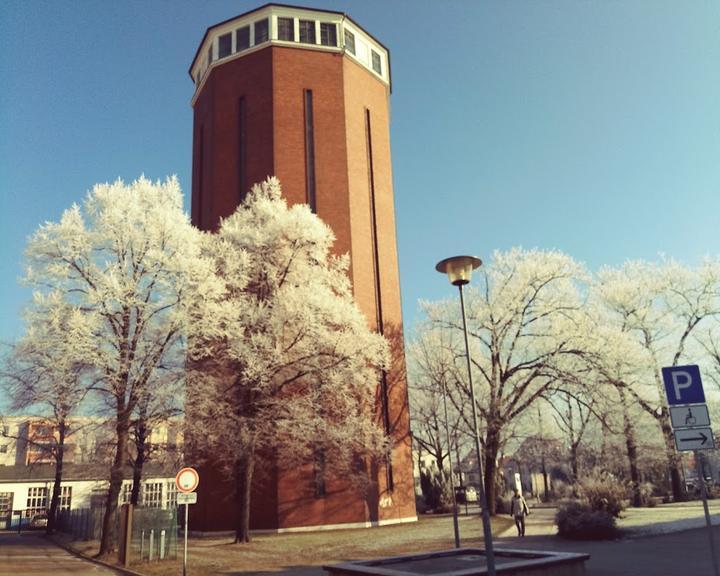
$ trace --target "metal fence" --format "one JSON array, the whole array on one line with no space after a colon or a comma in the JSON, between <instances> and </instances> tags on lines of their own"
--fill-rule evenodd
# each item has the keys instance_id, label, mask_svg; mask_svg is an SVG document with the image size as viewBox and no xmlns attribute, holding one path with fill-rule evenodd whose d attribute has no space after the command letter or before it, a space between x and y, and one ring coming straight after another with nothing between
<instances>
[{"instance_id":1,"label":"metal fence","mask_svg":"<svg viewBox=\"0 0 720 576\"><path fill-rule=\"evenodd\" d=\"M164 509L137 507L133 511L130 557L131 563L135 564L145 561L155 561L167 559L176 559L178 555L178 521L177 508ZM57 529L71 535L74 540L99 540L101 536L104 507L63 510L59 513ZM119 509L114 512L112 523L117 542L123 536L119 534L120 526L120 513Z\"/></svg>"},{"instance_id":2,"label":"metal fence","mask_svg":"<svg viewBox=\"0 0 720 576\"><path fill-rule=\"evenodd\" d=\"M57 529L71 535L74 540L99 540L101 536L104 508L99 507L58 511ZM112 524L116 531L118 527L118 511L116 510L113 515Z\"/></svg>"},{"instance_id":3,"label":"metal fence","mask_svg":"<svg viewBox=\"0 0 720 576\"><path fill-rule=\"evenodd\" d=\"M170 559L176 559L178 555L178 533L177 508L162 509L152 508L134 508L133 515L131 546L131 555L132 563Z\"/></svg>"}]
</instances>

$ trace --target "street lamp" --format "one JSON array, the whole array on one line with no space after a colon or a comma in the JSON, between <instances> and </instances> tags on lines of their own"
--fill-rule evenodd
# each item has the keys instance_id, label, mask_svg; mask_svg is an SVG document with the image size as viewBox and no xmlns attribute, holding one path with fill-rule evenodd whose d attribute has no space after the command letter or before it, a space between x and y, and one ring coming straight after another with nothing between
<instances>
[{"instance_id":1,"label":"street lamp","mask_svg":"<svg viewBox=\"0 0 720 576\"><path fill-rule=\"evenodd\" d=\"M472 378L471 361L464 301L463 286L470 282L473 270L479 267L482 263L481 259L471 256L457 256L441 260L436 266L436 271L447 274L451 283L459 288L467 364L468 380L471 397L475 447L479 476L479 491L485 547L485 553L487 564L487 576L495 576L495 562L491 526L484 484L482 460L474 386Z\"/></svg>"}]
</instances>

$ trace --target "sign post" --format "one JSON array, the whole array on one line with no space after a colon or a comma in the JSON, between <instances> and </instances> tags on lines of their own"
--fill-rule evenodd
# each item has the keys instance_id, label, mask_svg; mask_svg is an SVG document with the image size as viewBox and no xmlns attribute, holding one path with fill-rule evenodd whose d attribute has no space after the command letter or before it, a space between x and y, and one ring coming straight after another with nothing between
<instances>
[{"instance_id":1,"label":"sign post","mask_svg":"<svg viewBox=\"0 0 720 576\"><path fill-rule=\"evenodd\" d=\"M199 473L193 468L187 467L180 470L176 475L175 482L179 492L177 503L185 505L184 542L183 567L183 576L187 576L187 552L189 505L197 502L197 494L195 492L199 483Z\"/></svg>"},{"instance_id":2,"label":"sign post","mask_svg":"<svg viewBox=\"0 0 720 576\"><path fill-rule=\"evenodd\" d=\"M676 449L680 451L693 451L699 481L715 576L720 576L708 505L703 461L698 451L715 448L714 435L710 425L709 412L706 405L699 367L695 365L665 367L661 369L667 396Z\"/></svg>"}]
</instances>

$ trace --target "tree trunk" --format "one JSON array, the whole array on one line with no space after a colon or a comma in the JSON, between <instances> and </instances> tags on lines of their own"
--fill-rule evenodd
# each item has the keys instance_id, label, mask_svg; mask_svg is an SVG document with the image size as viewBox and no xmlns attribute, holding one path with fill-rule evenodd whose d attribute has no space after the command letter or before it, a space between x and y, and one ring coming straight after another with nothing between
<instances>
[{"instance_id":1,"label":"tree trunk","mask_svg":"<svg viewBox=\"0 0 720 576\"><path fill-rule=\"evenodd\" d=\"M116 426L116 451L115 456L110 473L110 482L102 524L102 529L100 547L98 556L105 556L110 554L115 548L115 531L113 521L118 502L118 498L122 484L123 476L124 457L129 435L129 417L126 415L119 417Z\"/></svg>"},{"instance_id":2,"label":"tree trunk","mask_svg":"<svg viewBox=\"0 0 720 576\"><path fill-rule=\"evenodd\" d=\"M495 479L497 471L496 463L500 445L499 431L488 427L485 446L484 457L484 484L488 510L490 515L495 515L496 511L496 484Z\"/></svg>"},{"instance_id":3,"label":"tree trunk","mask_svg":"<svg viewBox=\"0 0 720 576\"><path fill-rule=\"evenodd\" d=\"M623 428L629 465L634 507L642 507L640 489L638 458L638 453L634 427L630 416L628 412L625 391L618 387L618 390L623 408Z\"/></svg>"},{"instance_id":4,"label":"tree trunk","mask_svg":"<svg viewBox=\"0 0 720 576\"><path fill-rule=\"evenodd\" d=\"M61 419L58 424L59 434L55 457L55 476L46 532L49 535L53 533L55 529L61 491L61 487L63 472L64 449L66 430L66 424L64 419Z\"/></svg>"},{"instance_id":5,"label":"tree trunk","mask_svg":"<svg viewBox=\"0 0 720 576\"><path fill-rule=\"evenodd\" d=\"M235 470L237 515L237 521L235 543L246 543L250 542L250 510L252 481L254 469L254 452L251 448L246 456L239 459Z\"/></svg>"},{"instance_id":6,"label":"tree trunk","mask_svg":"<svg viewBox=\"0 0 720 576\"><path fill-rule=\"evenodd\" d=\"M135 445L136 443L136 457L133 463L133 482L131 496L131 504L138 506L139 502L140 490L142 479L142 475L145 459L146 452L147 430L144 419L137 424Z\"/></svg>"},{"instance_id":7,"label":"tree trunk","mask_svg":"<svg viewBox=\"0 0 720 576\"><path fill-rule=\"evenodd\" d=\"M683 485L680 467L680 459L677 453L672 430L667 417L662 417L658 419L664 437L666 454L670 476L673 496L673 501L684 501L686 498L686 493Z\"/></svg>"}]
</instances>

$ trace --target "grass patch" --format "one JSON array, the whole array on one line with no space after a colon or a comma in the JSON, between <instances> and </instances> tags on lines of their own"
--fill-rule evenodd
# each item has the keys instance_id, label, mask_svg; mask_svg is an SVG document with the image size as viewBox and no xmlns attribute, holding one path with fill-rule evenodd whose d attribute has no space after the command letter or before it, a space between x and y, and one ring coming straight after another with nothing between
<instances>
[{"instance_id":1,"label":"grass patch","mask_svg":"<svg viewBox=\"0 0 720 576\"><path fill-rule=\"evenodd\" d=\"M194 576L211 576L266 571L271 572L298 566L315 566L351 560L365 559L452 548L455 543L451 516L437 517L421 517L417 522L373 528L255 536L250 544L233 544L231 538L190 538L188 549L188 572ZM152 576L175 576L182 573L182 542L179 543L178 560L167 560L160 562L131 564L130 569ZM479 516L460 516L459 523L462 546L483 546L482 523ZM98 546L96 542L76 542L71 544L73 550L90 557L97 552ZM493 533L498 535L514 523L510 518L500 516L492 518Z\"/></svg>"}]
</instances>

